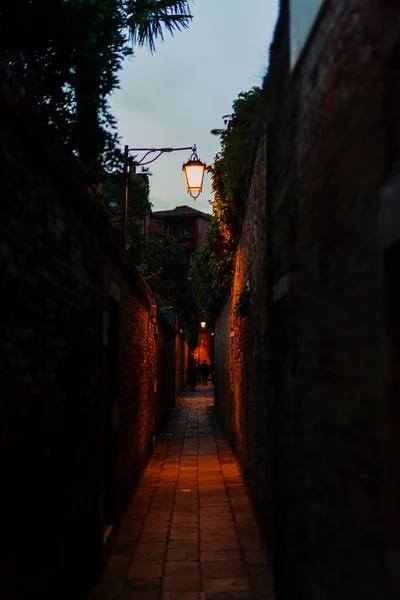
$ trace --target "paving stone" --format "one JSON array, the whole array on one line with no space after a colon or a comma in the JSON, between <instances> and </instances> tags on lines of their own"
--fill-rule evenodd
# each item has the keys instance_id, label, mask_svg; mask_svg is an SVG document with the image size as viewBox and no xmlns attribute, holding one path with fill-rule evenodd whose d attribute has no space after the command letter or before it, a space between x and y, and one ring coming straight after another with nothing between
<instances>
[{"instance_id":1,"label":"paving stone","mask_svg":"<svg viewBox=\"0 0 400 600\"><path fill-rule=\"evenodd\" d=\"M169 532L166 531L162 532L152 533L148 532L144 532L140 535L139 539L139 543L150 543L155 542L153 543L162 542L166 542L166 541L168 537L168 533Z\"/></svg>"},{"instance_id":2,"label":"paving stone","mask_svg":"<svg viewBox=\"0 0 400 600\"><path fill-rule=\"evenodd\" d=\"M231 577L233 578L209 579L203 579L203 590L207 594L232 593L244 591L250 591L250 584L248 579L244 577L241 578L237 577Z\"/></svg>"},{"instance_id":3,"label":"paving stone","mask_svg":"<svg viewBox=\"0 0 400 600\"><path fill-rule=\"evenodd\" d=\"M168 561L198 561L200 553L198 545L190 547L185 549L179 548L169 548L167 552L166 559Z\"/></svg>"},{"instance_id":4,"label":"paving stone","mask_svg":"<svg viewBox=\"0 0 400 600\"><path fill-rule=\"evenodd\" d=\"M201 592L172 592L168 591L162 593L161 600L207 600L206 595Z\"/></svg>"},{"instance_id":5,"label":"paving stone","mask_svg":"<svg viewBox=\"0 0 400 600\"><path fill-rule=\"evenodd\" d=\"M165 553L166 549L166 542L159 542L155 543L147 542L140 542L136 544L134 554L135 556L140 555L146 555L161 554Z\"/></svg>"},{"instance_id":6,"label":"paving stone","mask_svg":"<svg viewBox=\"0 0 400 600\"><path fill-rule=\"evenodd\" d=\"M181 513L177 511L173 513L172 517L171 526L172 527L186 526L186 525L194 527L194 526L198 526L199 520L199 516L195 513Z\"/></svg>"},{"instance_id":7,"label":"paving stone","mask_svg":"<svg viewBox=\"0 0 400 600\"><path fill-rule=\"evenodd\" d=\"M200 538L203 542L203 540L210 540L208 541L217 540L226 540L231 539L235 540L237 537L236 530L232 527L228 528L224 528L219 528L212 529L208 528L200 528Z\"/></svg>"},{"instance_id":8,"label":"paving stone","mask_svg":"<svg viewBox=\"0 0 400 600\"><path fill-rule=\"evenodd\" d=\"M130 579L126 580L126 586L128 589L140 591L145 590L160 590L161 586L161 578L156 578L152 579Z\"/></svg>"},{"instance_id":9,"label":"paving stone","mask_svg":"<svg viewBox=\"0 0 400 600\"><path fill-rule=\"evenodd\" d=\"M198 544L198 539L170 539L168 542L168 549L175 548L185 550L185 549L190 550L193 546Z\"/></svg>"},{"instance_id":10,"label":"paving stone","mask_svg":"<svg viewBox=\"0 0 400 600\"><path fill-rule=\"evenodd\" d=\"M237 560L235 561L228 561L206 562L201 562L201 572L202 578L209 578L213 579L231 577L246 577L246 569L244 561Z\"/></svg>"},{"instance_id":11,"label":"paving stone","mask_svg":"<svg viewBox=\"0 0 400 600\"><path fill-rule=\"evenodd\" d=\"M201 552L200 559L201 562L217 562L224 561L241 560L241 552L238 550L227 550L223 551L215 551Z\"/></svg>"},{"instance_id":12,"label":"paving stone","mask_svg":"<svg viewBox=\"0 0 400 600\"><path fill-rule=\"evenodd\" d=\"M143 561L138 562L134 560L130 568L129 569L127 578L130 579L142 579L140 580L160 578L163 573L163 564L153 564Z\"/></svg>"},{"instance_id":13,"label":"paving stone","mask_svg":"<svg viewBox=\"0 0 400 600\"><path fill-rule=\"evenodd\" d=\"M159 600L160 594L159 590L134 590L127 588L125 588L122 593L119 600Z\"/></svg>"},{"instance_id":14,"label":"paving stone","mask_svg":"<svg viewBox=\"0 0 400 600\"><path fill-rule=\"evenodd\" d=\"M201 540L200 547L202 552L212 551L231 550L239 550L239 543L237 539L225 539L223 540Z\"/></svg>"},{"instance_id":15,"label":"paving stone","mask_svg":"<svg viewBox=\"0 0 400 600\"><path fill-rule=\"evenodd\" d=\"M165 564L165 575L176 574L182 575L200 572L199 571L200 566L198 561L167 561Z\"/></svg>"},{"instance_id":16,"label":"paving stone","mask_svg":"<svg viewBox=\"0 0 400 600\"><path fill-rule=\"evenodd\" d=\"M145 537L146 534L161 533L166 533L169 531L170 525L165 523L157 525L152 524L148 525L146 524L143 529L142 532Z\"/></svg>"},{"instance_id":17,"label":"paving stone","mask_svg":"<svg viewBox=\"0 0 400 600\"><path fill-rule=\"evenodd\" d=\"M262 600L255 596L250 590L245 592L233 592L212 594L208 593L206 595L206 600Z\"/></svg>"},{"instance_id":18,"label":"paving stone","mask_svg":"<svg viewBox=\"0 0 400 600\"><path fill-rule=\"evenodd\" d=\"M137 489L121 522L118 538L107 568L99 584L93 589L89 600L273 600L273 580L269 558L266 553L251 503L247 495L240 469L223 434L219 431L213 409L213 388L200 388L179 398L151 459L144 471Z\"/></svg>"},{"instance_id":19,"label":"paving stone","mask_svg":"<svg viewBox=\"0 0 400 600\"><path fill-rule=\"evenodd\" d=\"M201 591L200 582L200 576L198 572L184 575L178 574L180 575L165 575L163 579L163 591Z\"/></svg>"},{"instance_id":20,"label":"paving stone","mask_svg":"<svg viewBox=\"0 0 400 600\"><path fill-rule=\"evenodd\" d=\"M134 555L131 563L139 564L137 563L156 565L163 565L165 558L165 553L153 553L142 555Z\"/></svg>"},{"instance_id":21,"label":"paving stone","mask_svg":"<svg viewBox=\"0 0 400 600\"><path fill-rule=\"evenodd\" d=\"M199 530L197 526L192 528L188 527L183 527L181 528L171 528L169 535L169 540L197 540L199 537Z\"/></svg>"}]
</instances>

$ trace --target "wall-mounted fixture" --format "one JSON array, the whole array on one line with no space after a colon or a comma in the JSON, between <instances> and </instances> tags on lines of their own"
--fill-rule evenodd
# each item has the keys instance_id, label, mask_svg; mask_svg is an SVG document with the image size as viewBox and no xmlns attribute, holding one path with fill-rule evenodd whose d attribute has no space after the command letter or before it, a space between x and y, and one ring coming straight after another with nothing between
<instances>
[{"instance_id":1,"label":"wall-mounted fixture","mask_svg":"<svg viewBox=\"0 0 400 600\"><path fill-rule=\"evenodd\" d=\"M187 162L183 164L182 169L184 172L187 190L194 200L201 194L206 164L201 162L198 158L196 144L192 147L170 148L130 148L125 144L124 153L125 192L125 207L124 230L124 243L127 244L128 228L129 179L131 173L135 173L137 166L142 166L150 164L159 158L162 154L174 152L178 151L191 150L192 154ZM129 155L130 151L137 152L143 152L145 153L140 160L130 160ZM152 153L156 153L155 157L147 159Z\"/></svg>"},{"instance_id":2,"label":"wall-mounted fixture","mask_svg":"<svg viewBox=\"0 0 400 600\"><path fill-rule=\"evenodd\" d=\"M199 196L202 191L203 180L204 178L204 173L206 168L206 164L200 161L197 155L196 145L192 150L192 154L190 158L187 162L183 164L182 169L184 172L186 183L187 190L193 199L195 199Z\"/></svg>"}]
</instances>

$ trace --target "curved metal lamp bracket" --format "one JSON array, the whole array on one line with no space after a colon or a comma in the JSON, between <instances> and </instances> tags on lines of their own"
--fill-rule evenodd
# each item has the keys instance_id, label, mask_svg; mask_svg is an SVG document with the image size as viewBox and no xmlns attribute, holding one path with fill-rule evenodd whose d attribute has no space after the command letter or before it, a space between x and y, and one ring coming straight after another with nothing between
<instances>
[{"instance_id":1,"label":"curved metal lamp bracket","mask_svg":"<svg viewBox=\"0 0 400 600\"><path fill-rule=\"evenodd\" d=\"M197 156L197 152L196 145L191 147L169 148L130 148L127 146L125 146L125 151L126 163L128 160L128 153L132 151L135 152L145 152L145 153L140 160L135 160L133 161L136 166L144 166L150 164L158 159L161 155L165 153L169 153L177 151L181 151L192 150L192 156ZM146 160L147 157L153 153L158 153L156 157L149 159L151 160Z\"/></svg>"},{"instance_id":2,"label":"curved metal lamp bracket","mask_svg":"<svg viewBox=\"0 0 400 600\"><path fill-rule=\"evenodd\" d=\"M129 152L144 152L144 155L138 160L132 160L134 166L144 166L152 163L158 159L163 154L178 151L184 151L191 150L192 154L190 160L199 161L196 145L190 147L168 148L130 148L125 144L124 151L124 163L125 185L125 205L124 228L124 241L126 246L128 229L127 230L128 218L129 186ZM195 197L191 191L190 193L193 199L196 199L200 193L199 192ZM147 160L152 154L156 154L156 156Z\"/></svg>"}]
</instances>

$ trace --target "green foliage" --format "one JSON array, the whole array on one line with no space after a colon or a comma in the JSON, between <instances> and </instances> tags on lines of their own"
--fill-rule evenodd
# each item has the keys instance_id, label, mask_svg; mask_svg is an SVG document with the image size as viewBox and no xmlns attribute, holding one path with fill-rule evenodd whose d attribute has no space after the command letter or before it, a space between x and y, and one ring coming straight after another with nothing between
<instances>
[{"instance_id":1,"label":"green foliage","mask_svg":"<svg viewBox=\"0 0 400 600\"><path fill-rule=\"evenodd\" d=\"M171 235L156 241L146 241L141 246L142 261L139 267L140 272L152 290L157 303L161 307L172 307L172 312L176 314L187 339L197 338L196 325L196 306L193 295L191 283L188 277L189 267L189 262L184 249L176 237Z\"/></svg>"},{"instance_id":2,"label":"green foliage","mask_svg":"<svg viewBox=\"0 0 400 600\"><path fill-rule=\"evenodd\" d=\"M250 91L240 93L238 97L233 103L233 113L224 117L227 128L212 130L212 135L219 135L221 139L221 151L217 154L213 165L208 169L212 176L214 197L213 208L216 217L222 228L227 228L231 239L235 241L238 231L238 224L244 211L247 177L251 166L252 150L260 107L261 89L254 86Z\"/></svg>"},{"instance_id":3,"label":"green foliage","mask_svg":"<svg viewBox=\"0 0 400 600\"><path fill-rule=\"evenodd\" d=\"M133 44L141 46L147 45L152 53L155 51L155 40L159 38L164 41L163 27L172 35L177 31L187 28L192 17L189 12L187 0L127 0L127 11L128 15L127 24Z\"/></svg>"},{"instance_id":4,"label":"green foliage","mask_svg":"<svg viewBox=\"0 0 400 600\"><path fill-rule=\"evenodd\" d=\"M16 75L20 77L29 96L34 99L41 109L44 120L55 128L58 136L70 150L77 154L89 170L104 166L111 168L119 163L119 154L116 147L117 141L115 129L116 123L110 112L108 98L111 93L118 85L117 74L125 57L132 54L125 31L126 23L122 0L70 0L47 3L40 0L33 0L29 3L17 1L8 4L0 19L1 30L5 35L2 40L6 60ZM100 166L94 163L101 156Z\"/></svg>"},{"instance_id":5,"label":"green foliage","mask_svg":"<svg viewBox=\"0 0 400 600\"><path fill-rule=\"evenodd\" d=\"M6 62L21 79L28 94L41 107L43 120L54 127L58 136L80 159L89 172L92 181L97 180L103 169L121 168L122 156L118 144L115 119L110 111L109 102L110 94L119 87L118 74L126 57L133 53L128 39L140 45L147 44L154 52L156 37L163 37L163 28L171 33L187 26L191 18L188 12L188 0L54 0L47 2L40 0L3 2L0 11L0 50Z\"/></svg>"},{"instance_id":6,"label":"green foliage","mask_svg":"<svg viewBox=\"0 0 400 600\"><path fill-rule=\"evenodd\" d=\"M150 186L148 174L144 173L130 175L129 188L127 246L130 254L135 263L141 263L143 251L142 248L145 242L145 239L142 233L142 220L150 213L152 205L149 200ZM103 203L120 238L124 239L125 211L125 175L118 173L106 174L104 182L100 184L98 189L99 195Z\"/></svg>"},{"instance_id":7,"label":"green foliage","mask_svg":"<svg viewBox=\"0 0 400 600\"><path fill-rule=\"evenodd\" d=\"M221 136L221 151L216 155L214 163L208 170L212 175L214 198L212 205L215 218L208 228L205 241L200 251L196 253L194 263L190 274L196 301L210 322L214 322L221 310L229 292L234 267L233 263L240 226L240 222L245 206L247 180L251 166L252 151L260 107L261 89L254 86L249 92L242 92L233 104L233 113L224 117L226 129L214 130L210 133Z\"/></svg>"},{"instance_id":8,"label":"green foliage","mask_svg":"<svg viewBox=\"0 0 400 600\"><path fill-rule=\"evenodd\" d=\"M197 304L204 313L207 322L213 323L215 319L219 314L222 308L229 290L230 282L232 278L233 260L235 248L221 232L221 229L217 219L213 219L207 230L206 237L201 249L195 253L193 265L190 274L195 299Z\"/></svg>"}]
</instances>

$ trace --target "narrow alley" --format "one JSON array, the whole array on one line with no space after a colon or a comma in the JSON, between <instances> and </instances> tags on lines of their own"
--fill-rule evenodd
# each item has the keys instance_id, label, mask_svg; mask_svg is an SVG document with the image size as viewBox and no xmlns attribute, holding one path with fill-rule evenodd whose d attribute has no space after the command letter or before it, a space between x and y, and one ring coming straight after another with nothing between
<instances>
[{"instance_id":1,"label":"narrow alley","mask_svg":"<svg viewBox=\"0 0 400 600\"><path fill-rule=\"evenodd\" d=\"M266 555L251 503L247 495L241 471L225 437L218 427L214 411L213 388L200 387L194 392L188 392L179 397L175 408L162 434L123 519L113 554L101 581L92 591L90 600L150 600L273 599L273 581L270 561Z\"/></svg>"}]
</instances>

